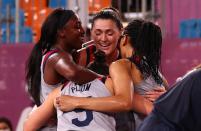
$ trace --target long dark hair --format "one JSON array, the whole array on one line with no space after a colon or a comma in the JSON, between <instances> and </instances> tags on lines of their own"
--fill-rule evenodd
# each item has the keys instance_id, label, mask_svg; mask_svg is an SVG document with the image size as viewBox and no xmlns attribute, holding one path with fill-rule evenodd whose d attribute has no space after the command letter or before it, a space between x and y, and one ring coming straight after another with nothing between
<instances>
[{"instance_id":1,"label":"long dark hair","mask_svg":"<svg viewBox=\"0 0 201 131\"><path fill-rule=\"evenodd\" d=\"M41 104L40 99L41 78L41 72L40 68L42 59L42 55L49 51L55 44L57 40L57 32L64 27L67 22L74 16L75 16L74 12L71 10L66 10L60 8L56 9L45 19L45 20L41 28L41 36L39 40L35 45L27 61L26 70L26 81L28 85L28 90L33 99L37 106Z\"/></svg>"},{"instance_id":2,"label":"long dark hair","mask_svg":"<svg viewBox=\"0 0 201 131\"><path fill-rule=\"evenodd\" d=\"M130 38L132 47L134 48L133 59L136 59L137 56L140 60L140 61L136 63L136 64L141 72L146 76L152 75L154 79L158 84L162 84L162 79L159 73L159 69L161 58L161 52L162 40L162 36L160 27L156 25L151 22L138 19L136 19L129 23L125 30L124 34L129 36Z\"/></svg>"}]
</instances>

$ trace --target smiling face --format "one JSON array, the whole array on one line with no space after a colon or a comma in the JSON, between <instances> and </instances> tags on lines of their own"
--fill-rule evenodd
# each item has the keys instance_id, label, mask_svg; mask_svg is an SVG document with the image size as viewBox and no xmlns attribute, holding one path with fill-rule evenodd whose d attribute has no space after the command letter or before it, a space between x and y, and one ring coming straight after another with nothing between
<instances>
[{"instance_id":1,"label":"smiling face","mask_svg":"<svg viewBox=\"0 0 201 131\"><path fill-rule=\"evenodd\" d=\"M92 38L95 42L97 49L101 50L101 51L105 52L106 56L109 56L113 54L115 50L117 50L117 45L118 39L121 33L121 32L117 26L116 26L115 22L110 19L98 19L94 21L94 24L92 28L91 34Z\"/></svg>"},{"instance_id":2,"label":"smiling face","mask_svg":"<svg viewBox=\"0 0 201 131\"><path fill-rule=\"evenodd\" d=\"M76 49L80 49L82 45L82 44L84 41L84 32L85 34L83 27L82 27L80 19L79 20L78 16L73 16L75 17L71 18L64 27L64 32L63 32L65 40L65 43L68 44L69 47L67 48Z\"/></svg>"}]
</instances>

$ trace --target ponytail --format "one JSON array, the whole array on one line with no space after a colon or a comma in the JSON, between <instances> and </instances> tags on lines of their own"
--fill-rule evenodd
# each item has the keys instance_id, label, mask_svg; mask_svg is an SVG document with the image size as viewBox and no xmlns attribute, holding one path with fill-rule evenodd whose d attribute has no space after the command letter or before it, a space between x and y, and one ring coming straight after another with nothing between
<instances>
[{"instance_id":1,"label":"ponytail","mask_svg":"<svg viewBox=\"0 0 201 131\"><path fill-rule=\"evenodd\" d=\"M41 103L40 101L41 81L41 72L40 68L42 59L42 55L49 51L52 47L56 44L58 35L57 34L58 31L63 28L68 21L75 16L74 12L71 10L67 10L59 8L57 8L49 14L49 15L45 20L42 25L41 30L41 34L40 39L37 44L36 43L28 59L26 67L26 81L28 85L28 90L34 101L38 107Z\"/></svg>"},{"instance_id":2,"label":"ponytail","mask_svg":"<svg viewBox=\"0 0 201 131\"><path fill-rule=\"evenodd\" d=\"M26 81L28 85L28 91L33 99L36 105L39 106L41 104L40 100L40 96L41 80L41 74L40 67L42 59L42 43L40 43L40 40L34 47L27 61L26 70Z\"/></svg>"},{"instance_id":3,"label":"ponytail","mask_svg":"<svg viewBox=\"0 0 201 131\"><path fill-rule=\"evenodd\" d=\"M160 63L161 57L162 36L161 32L160 27L159 27L151 22L148 22L140 19L136 19L129 23L127 27L125 29L124 34L126 34L130 37L132 46L135 50L135 54L134 52L133 57L137 57L141 58L141 60L138 65L139 68L145 77L146 76L152 75L154 79L158 84L162 84L162 78L160 77L159 70Z\"/></svg>"}]
</instances>

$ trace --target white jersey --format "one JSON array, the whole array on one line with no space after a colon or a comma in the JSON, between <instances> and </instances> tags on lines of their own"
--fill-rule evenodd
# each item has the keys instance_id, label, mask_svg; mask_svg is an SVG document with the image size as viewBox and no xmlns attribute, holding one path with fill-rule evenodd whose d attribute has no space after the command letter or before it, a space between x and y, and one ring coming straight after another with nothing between
<instances>
[{"instance_id":1,"label":"white jersey","mask_svg":"<svg viewBox=\"0 0 201 131\"><path fill-rule=\"evenodd\" d=\"M56 88L60 86L63 83L59 83L55 85L51 85L47 84L44 80L44 67L46 62L48 58L53 57L55 54L54 50L52 50L50 51L43 56L42 59L40 70L41 70L41 86L40 95L40 99L41 103L43 103L51 91ZM56 125L46 125L45 127L40 130L41 131L56 131L57 127Z\"/></svg>"},{"instance_id":2,"label":"white jersey","mask_svg":"<svg viewBox=\"0 0 201 131\"><path fill-rule=\"evenodd\" d=\"M47 84L44 80L44 67L46 62L48 58L52 57L57 54L54 53L50 54L46 53L48 54L46 54L42 57L41 68L40 66L41 74L41 86L40 95L40 99L41 103L43 103L50 92L54 89L60 86L62 83L59 83L55 85L51 85ZM46 55L49 55L47 58Z\"/></svg>"},{"instance_id":3,"label":"white jersey","mask_svg":"<svg viewBox=\"0 0 201 131\"><path fill-rule=\"evenodd\" d=\"M145 79L140 83L134 87L136 92L141 95L143 96L146 92L151 91L153 91L155 87L156 88L158 86L163 86L158 84L157 84L153 77L154 76L149 76L149 77ZM146 116L142 116L139 114L134 112L135 123L136 127L135 125L136 129L137 129L143 121L145 117Z\"/></svg>"},{"instance_id":4,"label":"white jersey","mask_svg":"<svg viewBox=\"0 0 201 131\"><path fill-rule=\"evenodd\" d=\"M147 77L146 79L142 80L143 81L138 84L134 86L136 87L134 87L136 92L140 94L140 95L144 95L145 93L149 91L153 91L155 87L156 89L157 86L161 86L160 85L156 83L156 82L152 76Z\"/></svg>"},{"instance_id":5,"label":"white jersey","mask_svg":"<svg viewBox=\"0 0 201 131\"><path fill-rule=\"evenodd\" d=\"M57 116L58 122L57 131L67 131L71 130L75 131L115 131L115 120L113 116L105 113L88 110L78 109L74 110L70 112L63 112L57 109ZM111 96L111 94L107 88L102 82L101 80L97 79L85 84L79 85L72 82L70 82L62 89L61 94L66 95L81 97L104 97Z\"/></svg>"}]
</instances>

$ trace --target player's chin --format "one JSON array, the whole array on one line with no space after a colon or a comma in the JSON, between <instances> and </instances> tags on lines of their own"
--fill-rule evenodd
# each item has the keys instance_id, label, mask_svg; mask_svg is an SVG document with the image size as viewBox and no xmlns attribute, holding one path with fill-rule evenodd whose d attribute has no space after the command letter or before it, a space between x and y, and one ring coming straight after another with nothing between
<instances>
[{"instance_id":1,"label":"player's chin","mask_svg":"<svg viewBox=\"0 0 201 131\"><path fill-rule=\"evenodd\" d=\"M79 41L78 43L80 44L77 44L77 49L81 49L82 47L83 41Z\"/></svg>"},{"instance_id":2,"label":"player's chin","mask_svg":"<svg viewBox=\"0 0 201 131\"><path fill-rule=\"evenodd\" d=\"M85 42L85 38L84 37L80 37L80 40L83 44Z\"/></svg>"},{"instance_id":3,"label":"player's chin","mask_svg":"<svg viewBox=\"0 0 201 131\"><path fill-rule=\"evenodd\" d=\"M103 49L99 49L104 52L107 57L110 53L110 51Z\"/></svg>"}]
</instances>

